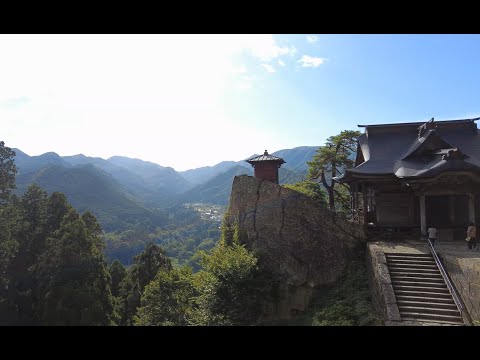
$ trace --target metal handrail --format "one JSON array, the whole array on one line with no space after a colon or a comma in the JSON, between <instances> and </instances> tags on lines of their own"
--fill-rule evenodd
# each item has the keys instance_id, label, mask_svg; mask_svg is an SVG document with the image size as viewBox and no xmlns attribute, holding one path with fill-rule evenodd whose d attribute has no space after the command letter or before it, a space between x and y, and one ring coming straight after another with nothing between
<instances>
[{"instance_id":1,"label":"metal handrail","mask_svg":"<svg viewBox=\"0 0 480 360\"><path fill-rule=\"evenodd\" d=\"M438 267L451 294L456 305L460 312L461 317L463 318L463 306L456 290L450 280L443 266L440 261L436 252L429 238L427 240L429 244L430 250Z\"/></svg>"}]
</instances>

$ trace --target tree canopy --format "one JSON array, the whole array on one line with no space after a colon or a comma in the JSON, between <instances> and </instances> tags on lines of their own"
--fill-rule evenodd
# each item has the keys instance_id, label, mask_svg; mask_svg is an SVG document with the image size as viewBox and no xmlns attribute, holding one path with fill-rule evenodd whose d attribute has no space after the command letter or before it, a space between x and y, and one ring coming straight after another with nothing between
<instances>
[{"instance_id":1,"label":"tree canopy","mask_svg":"<svg viewBox=\"0 0 480 360\"><path fill-rule=\"evenodd\" d=\"M8 147L6 147L4 142L0 140L0 203L6 202L10 195L12 189L15 189L15 176L17 172L17 169L14 163L15 152Z\"/></svg>"},{"instance_id":2,"label":"tree canopy","mask_svg":"<svg viewBox=\"0 0 480 360\"><path fill-rule=\"evenodd\" d=\"M358 131L344 130L339 135L331 136L327 139L325 146L319 148L313 158L312 161L308 162L309 167L308 176L309 180L316 180L320 181L327 191L329 207L333 210L335 209L335 198L342 195L335 189L336 183L332 179L338 175L343 174L344 170L354 166L354 161L351 155L356 152L356 144L358 137L362 134Z\"/></svg>"}]
</instances>

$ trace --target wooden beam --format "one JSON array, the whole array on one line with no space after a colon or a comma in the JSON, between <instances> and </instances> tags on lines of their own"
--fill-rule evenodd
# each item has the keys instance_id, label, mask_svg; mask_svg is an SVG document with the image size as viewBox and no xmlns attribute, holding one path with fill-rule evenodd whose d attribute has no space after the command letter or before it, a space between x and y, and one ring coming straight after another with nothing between
<instances>
[{"instance_id":1,"label":"wooden beam","mask_svg":"<svg viewBox=\"0 0 480 360\"><path fill-rule=\"evenodd\" d=\"M475 223L475 197L473 193L469 193L471 194L468 194L468 198L469 214L469 221Z\"/></svg>"}]
</instances>

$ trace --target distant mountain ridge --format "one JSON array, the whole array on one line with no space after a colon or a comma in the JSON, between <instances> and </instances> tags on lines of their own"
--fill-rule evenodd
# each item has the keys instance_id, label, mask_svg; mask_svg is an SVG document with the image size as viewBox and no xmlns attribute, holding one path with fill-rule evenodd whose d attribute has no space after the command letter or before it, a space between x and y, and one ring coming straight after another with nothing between
<instances>
[{"instance_id":1,"label":"distant mountain ridge","mask_svg":"<svg viewBox=\"0 0 480 360\"><path fill-rule=\"evenodd\" d=\"M283 149L270 154L282 158L287 162L280 168L306 174L308 168L307 161L310 161L313 157L319 146L303 146L290 149ZM192 183L197 185L205 182L233 167L239 165L247 168L251 168L250 164L248 164L245 160L260 154L254 154L242 160L238 161L225 161L210 167L203 167L195 169L192 169L180 172L186 179Z\"/></svg>"},{"instance_id":2,"label":"distant mountain ridge","mask_svg":"<svg viewBox=\"0 0 480 360\"><path fill-rule=\"evenodd\" d=\"M52 151L38 156L30 156L18 149L13 149L16 153L15 162L19 170L17 176L17 194L23 193L30 184L35 182L49 192L58 191L64 192L72 204L80 211L89 210L93 212L107 229L114 229L116 223L124 226L138 218L147 223L158 224L164 221L165 214L160 210L176 204L190 202L201 202L224 205L228 203L234 176L242 174L254 175L252 168L245 160L237 161L224 161L214 165L178 172L170 167L164 167L151 162L119 156L114 156L108 159L86 156L82 154L71 156L60 156ZM306 174L307 164L318 147L303 147L280 150L271 154L282 158L287 162L279 169L280 183L300 182Z\"/></svg>"}]
</instances>

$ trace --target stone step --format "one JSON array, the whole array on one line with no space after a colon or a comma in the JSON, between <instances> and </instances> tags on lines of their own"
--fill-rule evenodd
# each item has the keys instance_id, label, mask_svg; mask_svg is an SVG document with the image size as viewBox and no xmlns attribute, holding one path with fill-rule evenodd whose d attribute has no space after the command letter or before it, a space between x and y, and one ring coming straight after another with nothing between
<instances>
[{"instance_id":1,"label":"stone step","mask_svg":"<svg viewBox=\"0 0 480 360\"><path fill-rule=\"evenodd\" d=\"M420 302L429 302L433 303L451 305L455 305L454 301L453 300L450 296L448 297L430 297L424 296L408 295L398 294L396 297L397 302L403 301Z\"/></svg>"},{"instance_id":2,"label":"stone step","mask_svg":"<svg viewBox=\"0 0 480 360\"><path fill-rule=\"evenodd\" d=\"M451 294L450 293L447 287L443 288L434 288L426 286L416 286L402 285L398 285L392 284L395 291L399 290L410 291L427 292L432 293Z\"/></svg>"},{"instance_id":3,"label":"stone step","mask_svg":"<svg viewBox=\"0 0 480 360\"><path fill-rule=\"evenodd\" d=\"M392 284L393 288L394 291L399 290L417 291L421 292L424 291L432 293L443 294L451 294L446 285L444 288L434 288L429 286L401 285Z\"/></svg>"},{"instance_id":4,"label":"stone step","mask_svg":"<svg viewBox=\"0 0 480 360\"><path fill-rule=\"evenodd\" d=\"M452 321L446 320L435 320L423 318L422 320L411 318L402 318L402 321L409 321L427 323L434 323L438 325L442 325L459 326L464 326L466 325L462 322L464 321L460 322L457 320ZM422 325L420 324L415 324L418 325Z\"/></svg>"},{"instance_id":5,"label":"stone step","mask_svg":"<svg viewBox=\"0 0 480 360\"><path fill-rule=\"evenodd\" d=\"M413 261L406 260L387 260L387 264L390 266L397 265L424 265L437 266L435 262L436 261L432 261L428 260L426 261L422 261L412 260Z\"/></svg>"},{"instance_id":6,"label":"stone step","mask_svg":"<svg viewBox=\"0 0 480 360\"><path fill-rule=\"evenodd\" d=\"M430 264L410 263L388 263L388 261L387 260L387 264L389 268L395 268L414 269L438 269L438 268L436 264Z\"/></svg>"},{"instance_id":7,"label":"stone step","mask_svg":"<svg viewBox=\"0 0 480 360\"><path fill-rule=\"evenodd\" d=\"M425 307L433 309L444 309L453 310L458 312L458 309L455 303L445 303L433 302L413 301L409 300L397 299L397 304L400 309L400 306L405 307L415 307L420 308Z\"/></svg>"},{"instance_id":8,"label":"stone step","mask_svg":"<svg viewBox=\"0 0 480 360\"><path fill-rule=\"evenodd\" d=\"M418 306L400 305L399 303L398 307L400 312L400 314L405 313L409 313L414 312L424 314L436 314L445 315L456 316L460 317L460 313L457 308L453 309L449 309L425 306Z\"/></svg>"},{"instance_id":9,"label":"stone step","mask_svg":"<svg viewBox=\"0 0 480 360\"><path fill-rule=\"evenodd\" d=\"M394 289L394 292L396 297L401 295L408 296L414 296L427 298L450 299L451 301L452 297L451 294L442 292L443 293L427 291L410 290Z\"/></svg>"},{"instance_id":10,"label":"stone step","mask_svg":"<svg viewBox=\"0 0 480 360\"><path fill-rule=\"evenodd\" d=\"M441 274L437 267L437 269L430 269L420 268L416 269L409 267L410 268L404 267L392 267L388 266L389 270L389 273L411 273L418 274L422 273L427 274Z\"/></svg>"},{"instance_id":11,"label":"stone step","mask_svg":"<svg viewBox=\"0 0 480 360\"><path fill-rule=\"evenodd\" d=\"M396 256L386 256L386 259L389 261L417 261L421 262L430 261L435 261L433 257L432 256L426 257L417 257L398 255L394 255Z\"/></svg>"},{"instance_id":12,"label":"stone step","mask_svg":"<svg viewBox=\"0 0 480 360\"><path fill-rule=\"evenodd\" d=\"M393 274L395 275L390 274L392 281L397 281L401 280L410 281L423 281L435 283L444 283L444 279L441 275L435 276L437 275L433 275L427 276L429 275L422 276L422 273L420 276L416 274L409 275L403 274Z\"/></svg>"},{"instance_id":13,"label":"stone step","mask_svg":"<svg viewBox=\"0 0 480 360\"><path fill-rule=\"evenodd\" d=\"M434 257L430 254L411 253L385 253L385 254L387 258L392 257L390 258L398 257L402 257L421 258L432 258Z\"/></svg>"},{"instance_id":14,"label":"stone step","mask_svg":"<svg viewBox=\"0 0 480 360\"><path fill-rule=\"evenodd\" d=\"M429 314L414 312L405 312L401 313L401 317L402 321L416 321L431 320L437 322L444 323L463 324L463 320L458 314L457 316L438 314Z\"/></svg>"},{"instance_id":15,"label":"stone step","mask_svg":"<svg viewBox=\"0 0 480 360\"><path fill-rule=\"evenodd\" d=\"M427 287L438 288L447 288L446 284L443 282L433 282L419 281L407 279L403 280L392 279L392 285L396 285L415 286Z\"/></svg>"}]
</instances>

